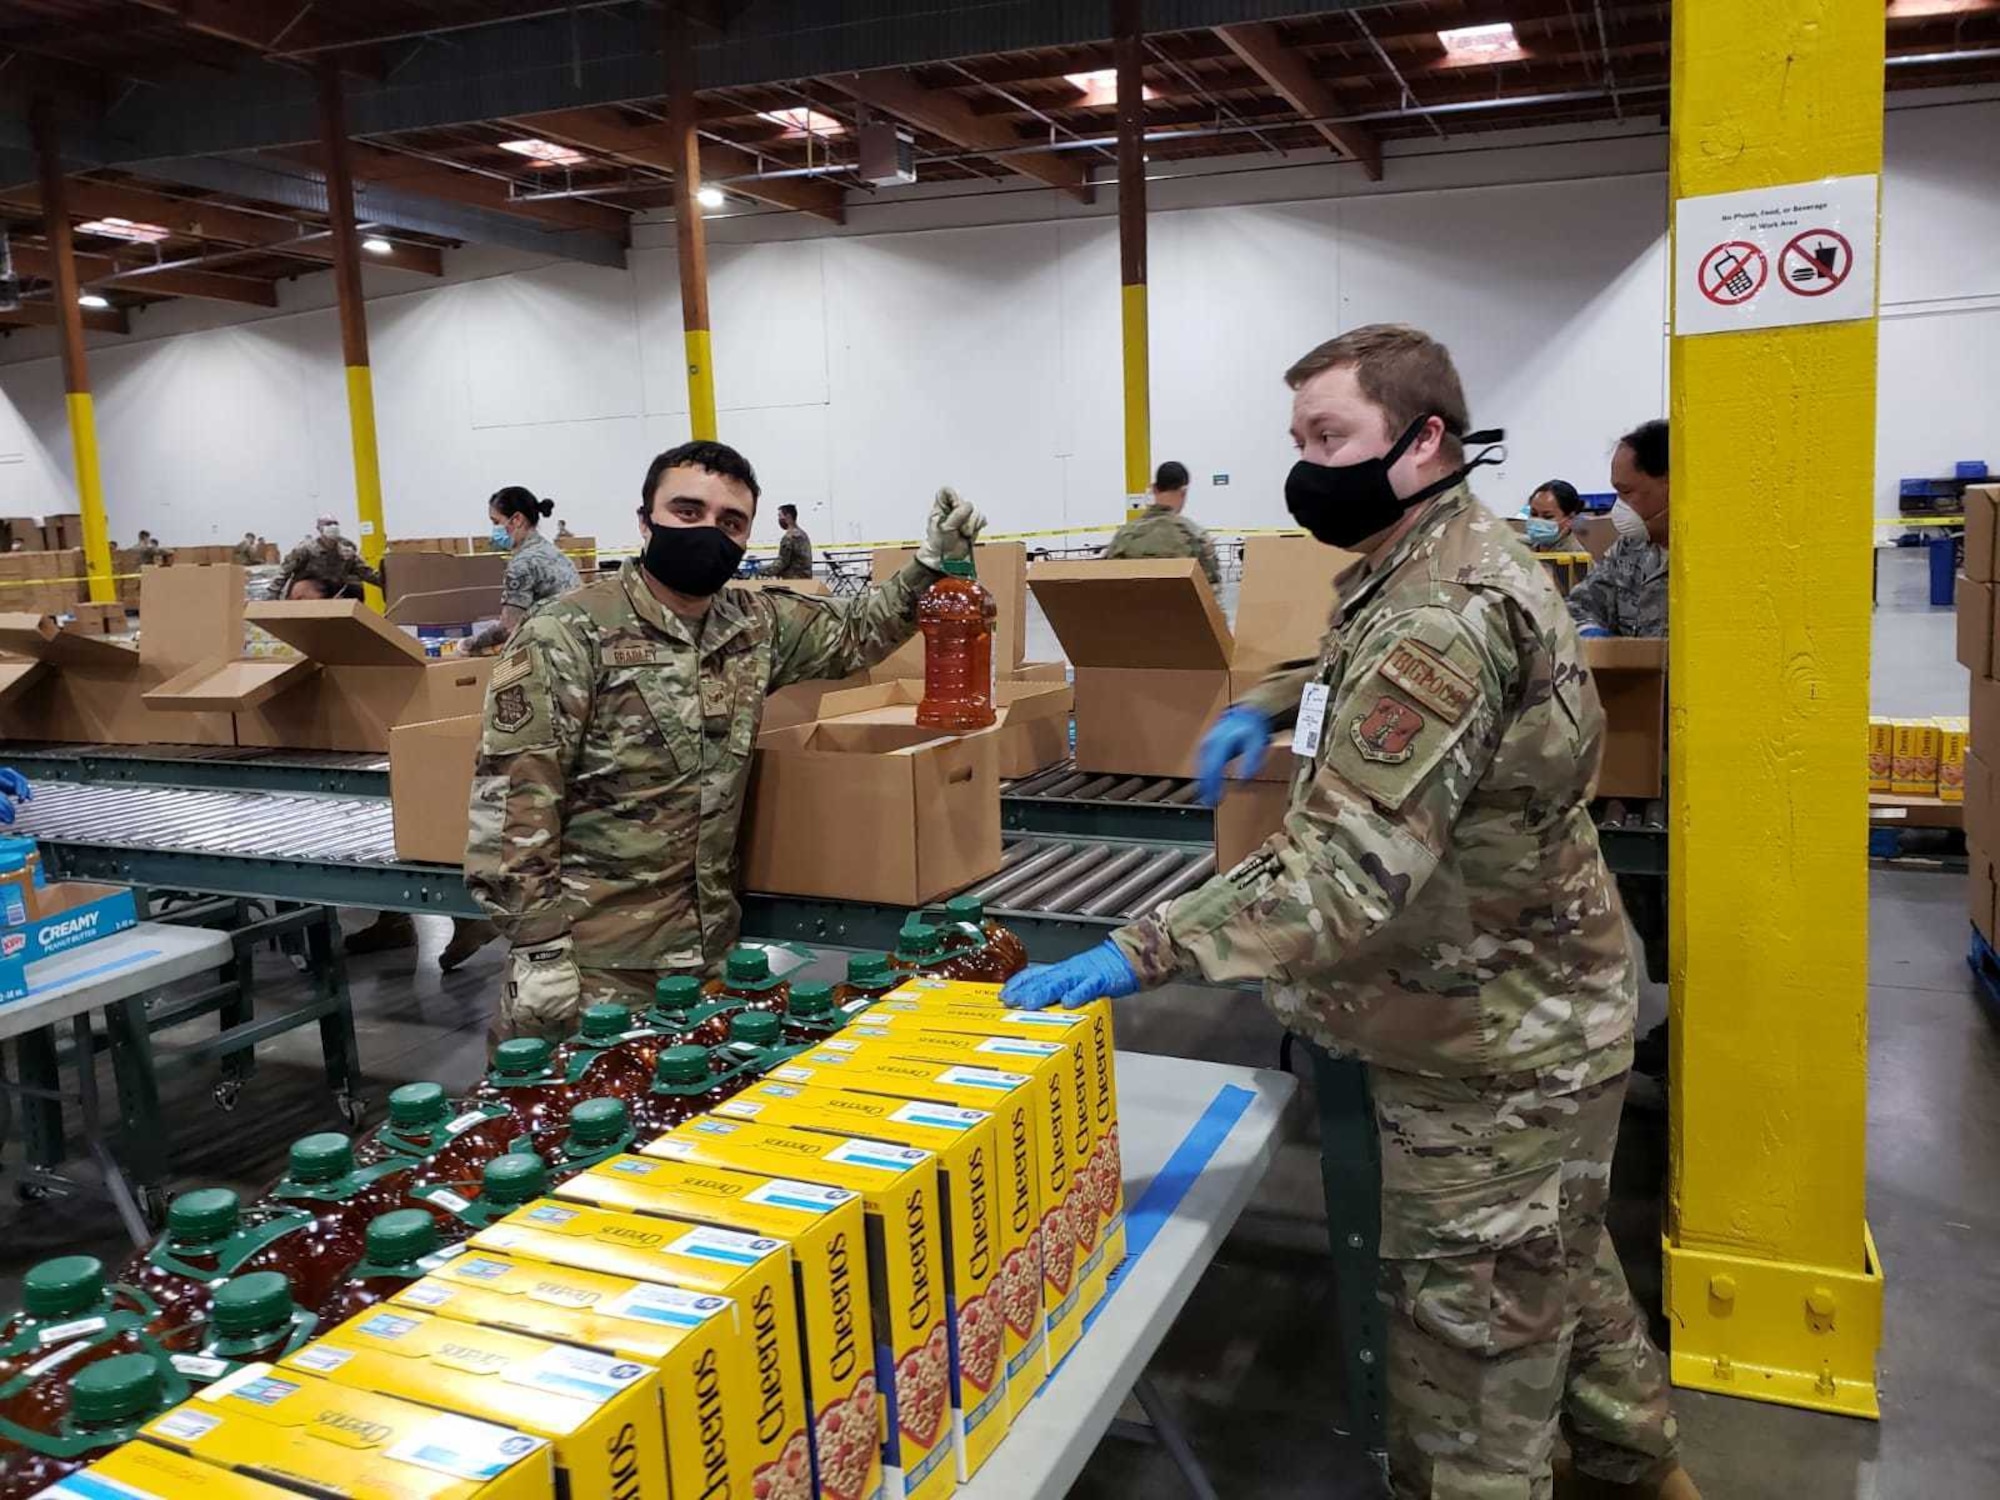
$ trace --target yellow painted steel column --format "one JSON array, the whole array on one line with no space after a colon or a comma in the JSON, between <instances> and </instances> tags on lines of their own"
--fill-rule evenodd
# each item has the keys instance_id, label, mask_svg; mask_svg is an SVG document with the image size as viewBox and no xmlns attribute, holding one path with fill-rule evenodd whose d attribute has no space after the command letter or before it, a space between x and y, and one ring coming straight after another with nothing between
<instances>
[{"instance_id":1,"label":"yellow painted steel column","mask_svg":"<svg viewBox=\"0 0 2000 1500\"><path fill-rule=\"evenodd\" d=\"M61 165L60 142L52 106L43 98L32 105L32 127L38 159L45 236L50 249L66 397L66 413L72 443L75 480L79 498L89 599L106 604L116 599L86 348L84 342L65 176Z\"/></svg>"},{"instance_id":2,"label":"yellow painted steel column","mask_svg":"<svg viewBox=\"0 0 2000 1500\"><path fill-rule=\"evenodd\" d=\"M1881 1324L1881 1274L1865 1220L1867 832L1866 746L1877 327L1865 320L1673 338L1671 362L1670 737L1671 1169L1665 1252L1674 1380L1680 1385L1824 1410L1879 1416L1873 1371ZM1672 17L1671 196L1673 200L1881 171L1885 32L1877 0L1783 0L1753 8L1722 0L1675 0ZM1730 496L1756 495L1765 545L1743 547Z\"/></svg>"},{"instance_id":3,"label":"yellow painted steel column","mask_svg":"<svg viewBox=\"0 0 2000 1500\"><path fill-rule=\"evenodd\" d=\"M1120 247L1124 465L1128 520L1146 506L1151 478L1147 255L1143 41L1140 0L1115 0L1113 17L1117 91L1118 222Z\"/></svg>"}]
</instances>

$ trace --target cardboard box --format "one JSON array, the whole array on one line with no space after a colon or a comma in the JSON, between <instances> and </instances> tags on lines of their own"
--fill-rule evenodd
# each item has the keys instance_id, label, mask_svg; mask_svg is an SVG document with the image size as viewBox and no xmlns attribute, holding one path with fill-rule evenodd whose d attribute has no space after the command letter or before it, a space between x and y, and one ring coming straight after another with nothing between
<instances>
[{"instance_id":1,"label":"cardboard box","mask_svg":"<svg viewBox=\"0 0 2000 1500\"><path fill-rule=\"evenodd\" d=\"M27 892L28 920L21 925L0 927L0 1003L21 1000L31 994L28 966L135 926L138 919L134 895L130 887L73 881L31 886Z\"/></svg>"},{"instance_id":2,"label":"cardboard box","mask_svg":"<svg viewBox=\"0 0 2000 1500\"><path fill-rule=\"evenodd\" d=\"M482 715L475 714L396 726L389 735L390 788L396 857L400 860L456 865L462 864L468 835L471 787L483 721Z\"/></svg>"},{"instance_id":3,"label":"cardboard box","mask_svg":"<svg viewBox=\"0 0 2000 1500\"><path fill-rule=\"evenodd\" d=\"M347 1387L301 1372L282 1372L255 1363L207 1388L140 1429L145 1439L220 1469L270 1482L290 1491L363 1500L549 1500L555 1481L552 1452L546 1440L521 1431Z\"/></svg>"},{"instance_id":4,"label":"cardboard box","mask_svg":"<svg viewBox=\"0 0 2000 1500\"><path fill-rule=\"evenodd\" d=\"M1275 736L1255 776L1243 779L1226 779L1222 799L1213 813L1217 868L1223 872L1233 868L1279 830L1289 806L1291 782L1299 764L1293 750L1293 733L1288 730Z\"/></svg>"},{"instance_id":5,"label":"cardboard box","mask_svg":"<svg viewBox=\"0 0 2000 1500\"><path fill-rule=\"evenodd\" d=\"M557 1492L578 1500L669 1500L664 1427L657 1372L645 1363L400 1308L375 1308L325 1332L277 1364L278 1376L304 1371L344 1387L394 1396L548 1439L555 1456Z\"/></svg>"},{"instance_id":6,"label":"cardboard box","mask_svg":"<svg viewBox=\"0 0 2000 1500\"><path fill-rule=\"evenodd\" d=\"M810 1480L809 1410L789 1249L784 1241L690 1222L605 1210L581 1201L558 1202L544 1198L472 1237L469 1253L494 1252L644 1282L655 1282L732 1298L748 1324L753 1405L752 1493L793 1493Z\"/></svg>"},{"instance_id":7,"label":"cardboard box","mask_svg":"<svg viewBox=\"0 0 2000 1500\"><path fill-rule=\"evenodd\" d=\"M458 555L442 552L391 552L383 562L384 597L390 619L400 624L447 624L497 617L500 607L500 592L508 554ZM436 613L420 609L406 618L398 614L397 606L422 597L441 594L464 598L469 613L459 613L447 618L416 618L417 614Z\"/></svg>"},{"instance_id":8,"label":"cardboard box","mask_svg":"<svg viewBox=\"0 0 2000 1500\"><path fill-rule=\"evenodd\" d=\"M743 881L747 889L771 893L841 898L913 907L940 898L998 871L1002 855L996 740L989 730L953 738L894 725L821 722L760 733L744 817Z\"/></svg>"},{"instance_id":9,"label":"cardboard box","mask_svg":"<svg viewBox=\"0 0 2000 1500\"><path fill-rule=\"evenodd\" d=\"M297 1493L242 1474L212 1467L170 1449L143 1442L128 1442L80 1472L40 1492L36 1500L181 1500L198 1494L205 1500L297 1500Z\"/></svg>"},{"instance_id":10,"label":"cardboard box","mask_svg":"<svg viewBox=\"0 0 2000 1500\"><path fill-rule=\"evenodd\" d=\"M1663 638L1620 637L1583 639L1584 662L1591 672L1605 718L1596 791L1597 796L1650 799L1660 796L1665 759L1667 641Z\"/></svg>"},{"instance_id":11,"label":"cardboard box","mask_svg":"<svg viewBox=\"0 0 2000 1500\"><path fill-rule=\"evenodd\" d=\"M1899 719L1894 721L1894 744L1890 790L1893 795L1909 797L1933 797L1937 795L1939 734L1937 725L1931 720Z\"/></svg>"},{"instance_id":12,"label":"cardboard box","mask_svg":"<svg viewBox=\"0 0 2000 1500\"><path fill-rule=\"evenodd\" d=\"M1869 725L1868 772L1870 794L1886 794L1890 792L1894 747L1894 722L1886 717L1871 717Z\"/></svg>"},{"instance_id":13,"label":"cardboard box","mask_svg":"<svg viewBox=\"0 0 2000 1500\"><path fill-rule=\"evenodd\" d=\"M1968 838L1967 845L1968 871L1967 886L1968 914L1973 925L1990 945L1996 942L1995 934L2000 931L2000 882L1996 882L1995 867L1983 847Z\"/></svg>"},{"instance_id":14,"label":"cardboard box","mask_svg":"<svg viewBox=\"0 0 2000 1500\"><path fill-rule=\"evenodd\" d=\"M657 1372L666 1421L667 1476L673 1496L752 1492L751 1450L754 1439L750 1375L743 1353L748 1339L737 1304L729 1297L509 1257L484 1250L461 1255L390 1298L385 1310L414 1309L443 1318L560 1342L643 1364Z\"/></svg>"},{"instance_id":15,"label":"cardboard box","mask_svg":"<svg viewBox=\"0 0 2000 1500\"><path fill-rule=\"evenodd\" d=\"M1309 538L1261 536L1246 538L1231 665L1231 702L1239 700L1273 670L1286 663L1316 658L1336 607L1335 580L1359 560L1360 555L1321 544Z\"/></svg>"},{"instance_id":16,"label":"cardboard box","mask_svg":"<svg viewBox=\"0 0 2000 1500\"><path fill-rule=\"evenodd\" d=\"M1968 742L1963 769L1964 779L1962 825L1968 839L1989 846L1995 839L1996 791L1992 767Z\"/></svg>"},{"instance_id":17,"label":"cardboard box","mask_svg":"<svg viewBox=\"0 0 2000 1500\"><path fill-rule=\"evenodd\" d=\"M1956 580L1956 613L1957 659L1977 677L1994 676L1995 586L1989 582L1974 581L1965 573L1959 573Z\"/></svg>"},{"instance_id":18,"label":"cardboard box","mask_svg":"<svg viewBox=\"0 0 2000 1500\"><path fill-rule=\"evenodd\" d=\"M994 729L997 774L1002 781L1029 775L1063 760L1069 753L1069 724L1074 695L1066 683L1002 680L993 685L997 719ZM829 721L916 727L916 713L924 692L922 680L900 680L839 689L820 698L817 717Z\"/></svg>"},{"instance_id":19,"label":"cardboard box","mask_svg":"<svg viewBox=\"0 0 2000 1500\"><path fill-rule=\"evenodd\" d=\"M976 543L973 562L980 583L993 595L996 608L993 658L997 673L1003 677L1025 661L1028 568L1025 545L1017 542ZM923 678L923 641L920 633L868 672L871 682ZM915 549L882 549L872 555L872 578L875 583L885 582L915 557Z\"/></svg>"},{"instance_id":20,"label":"cardboard box","mask_svg":"<svg viewBox=\"0 0 2000 1500\"><path fill-rule=\"evenodd\" d=\"M1969 683L1970 716L1970 747L1976 751L1983 750L1990 765L2000 761L2000 682L1990 679L1974 677Z\"/></svg>"},{"instance_id":21,"label":"cardboard box","mask_svg":"<svg viewBox=\"0 0 2000 1500\"><path fill-rule=\"evenodd\" d=\"M1061 661L1025 663L1009 672L1002 673L1002 680L1028 682L1058 683L1067 684L1072 680L1068 663Z\"/></svg>"},{"instance_id":22,"label":"cardboard box","mask_svg":"<svg viewBox=\"0 0 2000 1500\"><path fill-rule=\"evenodd\" d=\"M1940 717L1935 721L1938 732L1937 795L1943 802L1961 802L1965 801L1965 764L1968 750L1969 720L1964 717Z\"/></svg>"},{"instance_id":23,"label":"cardboard box","mask_svg":"<svg viewBox=\"0 0 2000 1500\"><path fill-rule=\"evenodd\" d=\"M1969 486L1964 495L1965 527L1963 541L1963 559L1964 577L1980 583L2000 582L2000 518L2000 485Z\"/></svg>"}]
</instances>

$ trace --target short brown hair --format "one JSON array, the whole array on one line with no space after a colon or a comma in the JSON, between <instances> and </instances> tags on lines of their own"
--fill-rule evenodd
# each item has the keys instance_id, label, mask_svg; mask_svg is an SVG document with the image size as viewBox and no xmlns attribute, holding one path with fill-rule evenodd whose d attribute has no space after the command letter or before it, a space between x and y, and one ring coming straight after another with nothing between
<instances>
[{"instance_id":1,"label":"short brown hair","mask_svg":"<svg viewBox=\"0 0 2000 1500\"><path fill-rule=\"evenodd\" d=\"M1453 463L1463 456L1459 441L1470 421L1461 381L1447 348L1420 330L1400 324L1373 324L1354 329L1319 345L1294 363L1284 374L1288 387L1295 391L1315 377L1336 367L1351 366L1362 394L1383 410L1392 436L1397 436L1418 418L1434 414L1442 419L1447 433L1440 452Z\"/></svg>"}]
</instances>

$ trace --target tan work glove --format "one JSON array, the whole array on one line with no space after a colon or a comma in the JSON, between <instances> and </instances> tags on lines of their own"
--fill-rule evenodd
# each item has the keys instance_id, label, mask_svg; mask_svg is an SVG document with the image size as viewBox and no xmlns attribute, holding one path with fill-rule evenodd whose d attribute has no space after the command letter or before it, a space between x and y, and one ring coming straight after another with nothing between
<instances>
[{"instance_id":1,"label":"tan work glove","mask_svg":"<svg viewBox=\"0 0 2000 1500\"><path fill-rule=\"evenodd\" d=\"M511 950L502 1011L503 1030L507 1036L541 1036L558 1038L569 1033L581 1008L581 976L575 960L573 939L567 934L543 943L516 946Z\"/></svg>"},{"instance_id":2,"label":"tan work glove","mask_svg":"<svg viewBox=\"0 0 2000 1500\"><path fill-rule=\"evenodd\" d=\"M982 514L948 486L937 491L929 514L926 539L916 558L918 562L934 571L941 571L944 561L970 557L973 545L986 523Z\"/></svg>"}]
</instances>

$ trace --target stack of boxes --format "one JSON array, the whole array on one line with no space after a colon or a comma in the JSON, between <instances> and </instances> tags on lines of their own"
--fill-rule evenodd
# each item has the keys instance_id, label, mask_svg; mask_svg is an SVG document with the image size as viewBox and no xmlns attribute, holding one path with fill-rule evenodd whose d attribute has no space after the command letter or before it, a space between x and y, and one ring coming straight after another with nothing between
<instances>
[{"instance_id":1,"label":"stack of boxes","mask_svg":"<svg viewBox=\"0 0 2000 1500\"><path fill-rule=\"evenodd\" d=\"M1996 590L2000 590L2000 486L1982 485L1968 488L1964 497L1966 521L1963 571L1957 580L1958 656L1971 673L1969 719L1951 723L1963 726L1964 734L1948 731L1941 736L1941 753L1961 744L1962 759L1955 777L1945 764L1940 765L1938 795L1961 801L1968 860L1968 898L1973 924L1989 943L2000 929L2000 887L1996 887L1993 853L2000 840L2000 828L1995 827L1992 759L2000 755L2000 657L1996 657Z\"/></svg>"},{"instance_id":2,"label":"stack of boxes","mask_svg":"<svg viewBox=\"0 0 2000 1500\"><path fill-rule=\"evenodd\" d=\"M1926 718L1871 717L1869 724L1869 792L1878 795L1959 803L1964 800L1965 761L1968 749L1970 719L1964 716L1937 716Z\"/></svg>"}]
</instances>

